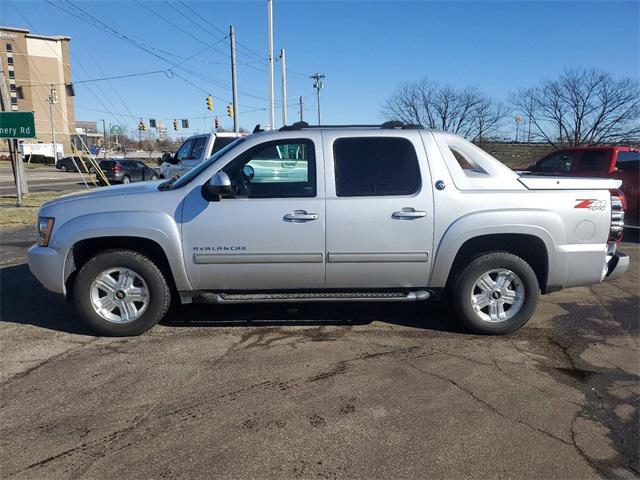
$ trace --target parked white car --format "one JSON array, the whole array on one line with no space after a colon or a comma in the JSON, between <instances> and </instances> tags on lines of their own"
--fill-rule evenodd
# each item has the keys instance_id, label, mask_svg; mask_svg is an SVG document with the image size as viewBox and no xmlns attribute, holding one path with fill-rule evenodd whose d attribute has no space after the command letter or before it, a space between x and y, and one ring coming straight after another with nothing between
<instances>
[{"instance_id":1,"label":"parked white car","mask_svg":"<svg viewBox=\"0 0 640 480\"><path fill-rule=\"evenodd\" d=\"M160 167L160 178L176 178L181 176L194 167L244 134L225 132L220 132L193 136L184 141L183 143L174 155L162 163Z\"/></svg>"}]
</instances>

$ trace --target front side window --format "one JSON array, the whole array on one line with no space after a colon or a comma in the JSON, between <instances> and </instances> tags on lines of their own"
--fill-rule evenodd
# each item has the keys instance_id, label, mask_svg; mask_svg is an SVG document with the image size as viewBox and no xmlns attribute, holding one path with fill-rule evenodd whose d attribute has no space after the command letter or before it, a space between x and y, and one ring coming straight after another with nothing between
<instances>
[{"instance_id":1,"label":"front side window","mask_svg":"<svg viewBox=\"0 0 640 480\"><path fill-rule=\"evenodd\" d=\"M540 161L536 166L536 171L543 172L568 172L570 171L574 160L572 152L562 151L554 154L547 158Z\"/></svg>"},{"instance_id":2,"label":"front side window","mask_svg":"<svg viewBox=\"0 0 640 480\"><path fill-rule=\"evenodd\" d=\"M199 137L194 140L193 147L189 156L187 159L190 160L198 159L202 157L207 141L207 137Z\"/></svg>"},{"instance_id":3,"label":"front side window","mask_svg":"<svg viewBox=\"0 0 640 480\"><path fill-rule=\"evenodd\" d=\"M176 154L176 159L179 161L185 160L188 158L191 148L193 144L193 140L188 140L181 146Z\"/></svg>"},{"instance_id":4,"label":"front side window","mask_svg":"<svg viewBox=\"0 0 640 480\"><path fill-rule=\"evenodd\" d=\"M371 196L410 195L416 193L421 185L420 172L416 152L411 142L403 138L382 138L364 137L362 138L340 138L335 141L333 147L336 184L336 193L338 197L355 196Z\"/></svg>"},{"instance_id":5,"label":"front side window","mask_svg":"<svg viewBox=\"0 0 640 480\"><path fill-rule=\"evenodd\" d=\"M237 196L243 196L251 198L310 197L316 196L316 169L313 143L308 139L281 140L264 143L252 148L223 168L223 171L229 175Z\"/></svg>"}]
</instances>

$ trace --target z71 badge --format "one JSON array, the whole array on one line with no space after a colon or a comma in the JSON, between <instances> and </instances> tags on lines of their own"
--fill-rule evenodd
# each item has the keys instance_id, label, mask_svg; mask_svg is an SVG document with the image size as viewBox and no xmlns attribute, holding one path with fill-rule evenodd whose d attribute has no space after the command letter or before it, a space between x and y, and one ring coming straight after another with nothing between
<instances>
[{"instance_id":1,"label":"z71 badge","mask_svg":"<svg viewBox=\"0 0 640 480\"><path fill-rule=\"evenodd\" d=\"M606 206L606 200L588 199L576 199L575 201L577 202L574 208L579 209L586 209L603 211Z\"/></svg>"}]
</instances>

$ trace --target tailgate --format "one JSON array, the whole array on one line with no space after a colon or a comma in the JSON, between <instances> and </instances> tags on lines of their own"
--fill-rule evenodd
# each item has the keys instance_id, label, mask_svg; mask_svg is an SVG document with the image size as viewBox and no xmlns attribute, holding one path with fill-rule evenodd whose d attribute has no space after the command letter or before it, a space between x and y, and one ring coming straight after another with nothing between
<instances>
[{"instance_id":1,"label":"tailgate","mask_svg":"<svg viewBox=\"0 0 640 480\"><path fill-rule=\"evenodd\" d=\"M621 180L605 178L572 177L558 176L549 176L521 174L518 180L529 190L614 190L619 188L622 184Z\"/></svg>"}]
</instances>

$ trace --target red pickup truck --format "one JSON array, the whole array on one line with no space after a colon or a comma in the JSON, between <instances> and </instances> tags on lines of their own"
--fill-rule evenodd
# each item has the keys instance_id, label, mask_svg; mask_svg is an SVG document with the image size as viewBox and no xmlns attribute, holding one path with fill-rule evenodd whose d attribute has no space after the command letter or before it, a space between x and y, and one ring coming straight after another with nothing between
<instances>
[{"instance_id":1,"label":"red pickup truck","mask_svg":"<svg viewBox=\"0 0 640 480\"><path fill-rule=\"evenodd\" d=\"M638 225L639 221L640 186L640 150L629 147L605 146L601 147L584 147L563 149L551 153L531 165L528 170L536 173L575 176L602 177L613 178L622 180L622 189L626 202L626 219L632 224Z\"/></svg>"}]
</instances>

